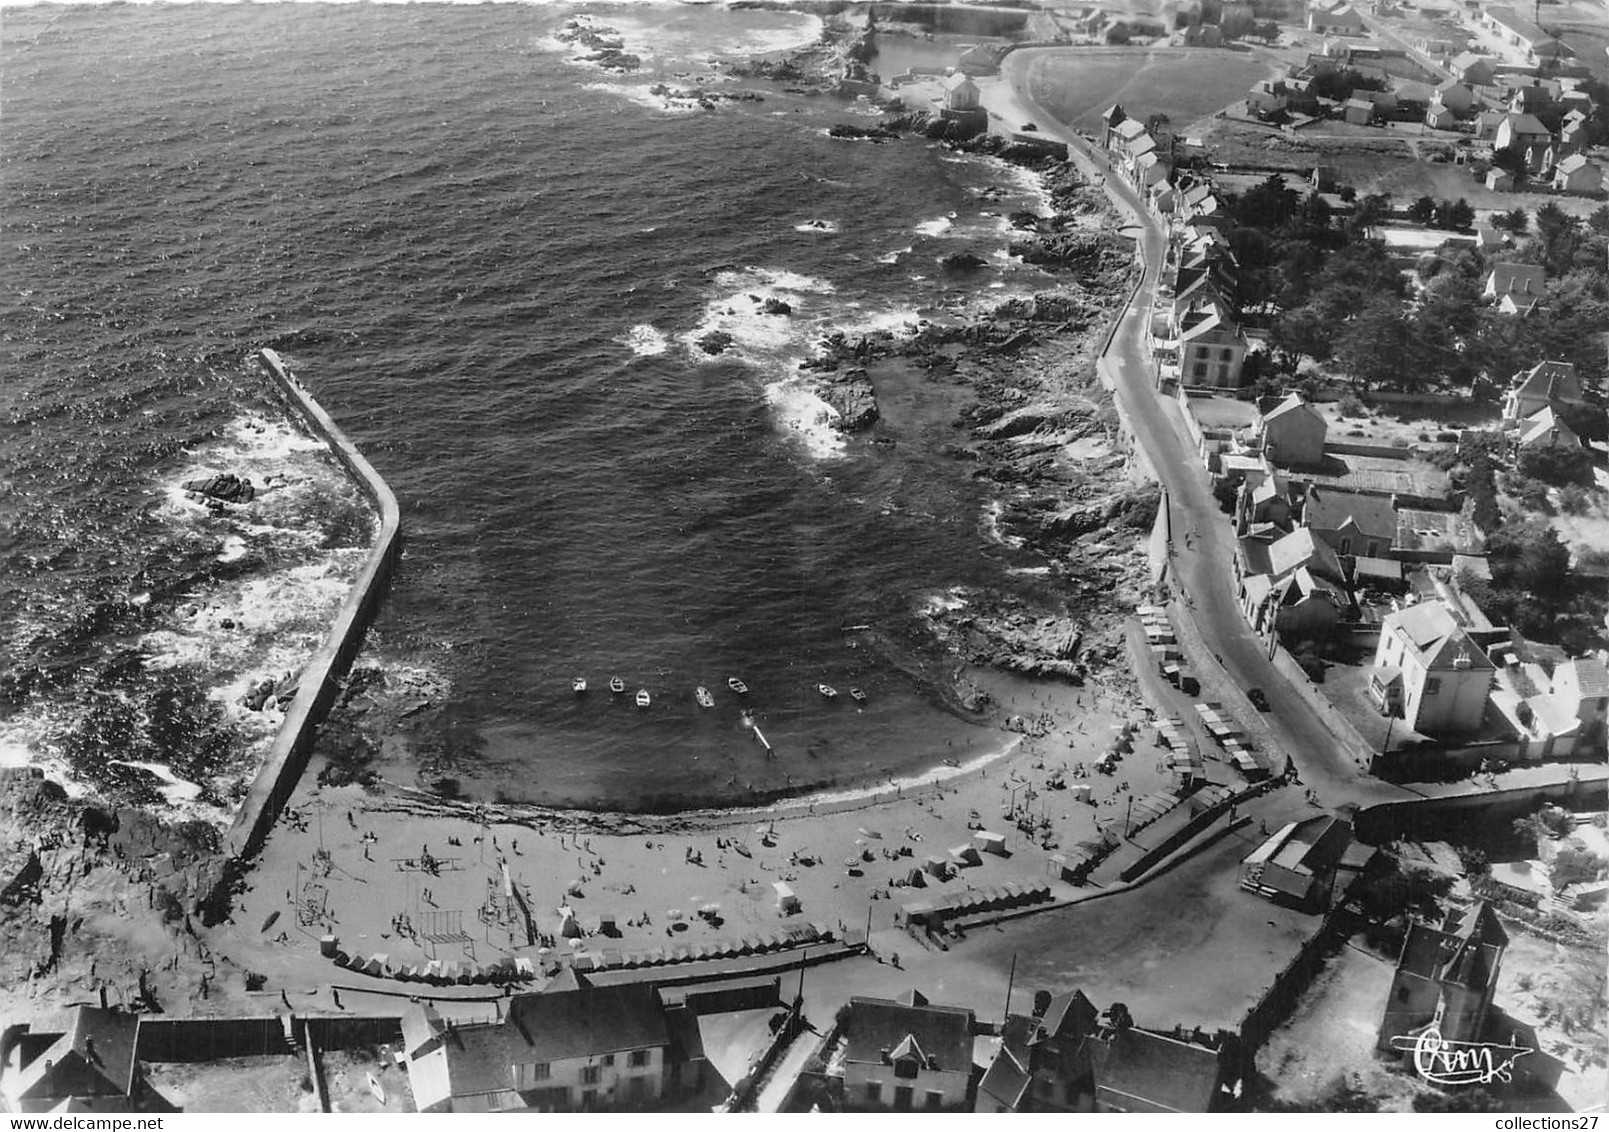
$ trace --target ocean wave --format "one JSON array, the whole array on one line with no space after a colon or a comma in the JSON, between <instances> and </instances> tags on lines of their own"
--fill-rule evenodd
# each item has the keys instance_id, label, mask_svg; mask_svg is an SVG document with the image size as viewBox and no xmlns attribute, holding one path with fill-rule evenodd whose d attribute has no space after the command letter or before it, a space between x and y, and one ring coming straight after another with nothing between
<instances>
[{"instance_id":1,"label":"ocean wave","mask_svg":"<svg viewBox=\"0 0 1609 1132\"><path fill-rule=\"evenodd\" d=\"M848 442L836 426L840 414L821 397L810 383L800 379L787 379L766 384L764 394L784 430L799 440L809 455L816 459L828 459L842 455Z\"/></svg>"},{"instance_id":2,"label":"ocean wave","mask_svg":"<svg viewBox=\"0 0 1609 1132\"><path fill-rule=\"evenodd\" d=\"M668 340L665 335L650 324L639 324L634 326L621 337L616 340L627 346L634 355L641 357L656 356L664 353L668 347Z\"/></svg>"},{"instance_id":3,"label":"ocean wave","mask_svg":"<svg viewBox=\"0 0 1609 1132\"><path fill-rule=\"evenodd\" d=\"M621 83L593 82L582 85L583 89L611 94L639 106L668 114L685 114L697 112L700 108L696 102L684 99L673 99L652 93L648 86Z\"/></svg>"},{"instance_id":4,"label":"ocean wave","mask_svg":"<svg viewBox=\"0 0 1609 1132\"><path fill-rule=\"evenodd\" d=\"M884 264L892 265L897 264L904 255L908 254L913 250L912 246L907 246L893 250L877 257L877 262Z\"/></svg>"}]
</instances>

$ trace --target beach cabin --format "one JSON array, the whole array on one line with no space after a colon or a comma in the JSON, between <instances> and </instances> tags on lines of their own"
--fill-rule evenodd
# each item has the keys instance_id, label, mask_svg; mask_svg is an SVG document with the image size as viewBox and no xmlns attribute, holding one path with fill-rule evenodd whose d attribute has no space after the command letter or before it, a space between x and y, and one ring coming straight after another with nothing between
<instances>
[{"instance_id":1,"label":"beach cabin","mask_svg":"<svg viewBox=\"0 0 1609 1132\"><path fill-rule=\"evenodd\" d=\"M939 880L947 880L953 870L950 862L944 857L933 855L925 858L922 867L925 872Z\"/></svg>"},{"instance_id":2,"label":"beach cabin","mask_svg":"<svg viewBox=\"0 0 1609 1132\"><path fill-rule=\"evenodd\" d=\"M981 851L1003 857L1008 855L1004 836L996 833L981 830L974 832L973 839L974 845Z\"/></svg>"},{"instance_id":3,"label":"beach cabin","mask_svg":"<svg viewBox=\"0 0 1609 1132\"><path fill-rule=\"evenodd\" d=\"M773 886L778 914L784 916L797 914L803 910L799 898L788 884L782 881L775 881Z\"/></svg>"},{"instance_id":4,"label":"beach cabin","mask_svg":"<svg viewBox=\"0 0 1609 1132\"><path fill-rule=\"evenodd\" d=\"M977 848L970 844L967 844L949 849L949 857L957 868L975 867L982 864L981 857Z\"/></svg>"}]
</instances>

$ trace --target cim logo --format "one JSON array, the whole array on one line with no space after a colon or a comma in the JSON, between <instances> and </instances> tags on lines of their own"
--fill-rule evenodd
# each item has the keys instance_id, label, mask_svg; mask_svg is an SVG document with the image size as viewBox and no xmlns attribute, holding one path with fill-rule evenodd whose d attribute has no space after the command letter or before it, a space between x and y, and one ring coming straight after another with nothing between
<instances>
[{"instance_id":1,"label":"cim logo","mask_svg":"<svg viewBox=\"0 0 1609 1132\"><path fill-rule=\"evenodd\" d=\"M1531 1053L1531 1049L1514 1045L1453 1041L1443 1038L1436 1023L1416 1035L1392 1037L1390 1044L1393 1049L1411 1054L1415 1069L1423 1079L1435 1084L1450 1086L1501 1083L1512 1081L1512 1067L1519 1058Z\"/></svg>"}]
</instances>

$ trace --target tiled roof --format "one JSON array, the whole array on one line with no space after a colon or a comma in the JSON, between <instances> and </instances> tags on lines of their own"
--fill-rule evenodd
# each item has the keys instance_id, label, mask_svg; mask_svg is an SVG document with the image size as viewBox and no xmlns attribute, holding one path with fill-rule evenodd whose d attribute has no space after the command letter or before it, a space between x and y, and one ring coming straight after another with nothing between
<instances>
[{"instance_id":1,"label":"tiled roof","mask_svg":"<svg viewBox=\"0 0 1609 1132\"><path fill-rule=\"evenodd\" d=\"M967 1072L972 1064L972 1011L956 1007L906 1004L892 1000L855 996L850 1001L847 1059L854 1062L880 1063L886 1050L891 1052L908 1038L914 1038L939 1070Z\"/></svg>"},{"instance_id":2,"label":"tiled roof","mask_svg":"<svg viewBox=\"0 0 1609 1132\"><path fill-rule=\"evenodd\" d=\"M1131 1100L1148 1106L1174 1112L1201 1113L1209 1110L1219 1080L1218 1053L1205 1047L1131 1027L1115 1031L1109 1038L1096 1044L1098 1049L1095 1077L1097 1088L1114 1107L1127 1108Z\"/></svg>"}]
</instances>

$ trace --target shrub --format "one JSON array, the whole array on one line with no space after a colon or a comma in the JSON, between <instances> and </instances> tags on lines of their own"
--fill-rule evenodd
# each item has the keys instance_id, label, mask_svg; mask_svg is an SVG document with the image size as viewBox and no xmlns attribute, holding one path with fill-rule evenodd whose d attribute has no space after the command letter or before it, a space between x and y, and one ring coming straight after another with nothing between
<instances>
[{"instance_id":1,"label":"shrub","mask_svg":"<svg viewBox=\"0 0 1609 1132\"><path fill-rule=\"evenodd\" d=\"M1521 451L1517 464L1518 471L1524 475L1554 486L1569 484L1591 485L1593 476L1593 466L1591 452L1583 447L1568 448L1561 444Z\"/></svg>"},{"instance_id":2,"label":"shrub","mask_svg":"<svg viewBox=\"0 0 1609 1132\"><path fill-rule=\"evenodd\" d=\"M1578 484L1571 483L1564 486L1560 492L1559 507L1564 513L1572 515L1579 515L1584 513L1588 510L1591 500L1589 493Z\"/></svg>"},{"instance_id":3,"label":"shrub","mask_svg":"<svg viewBox=\"0 0 1609 1132\"><path fill-rule=\"evenodd\" d=\"M1339 409L1342 416L1347 417L1364 417L1368 415L1367 406L1354 394L1349 392L1342 397L1339 403Z\"/></svg>"}]
</instances>

